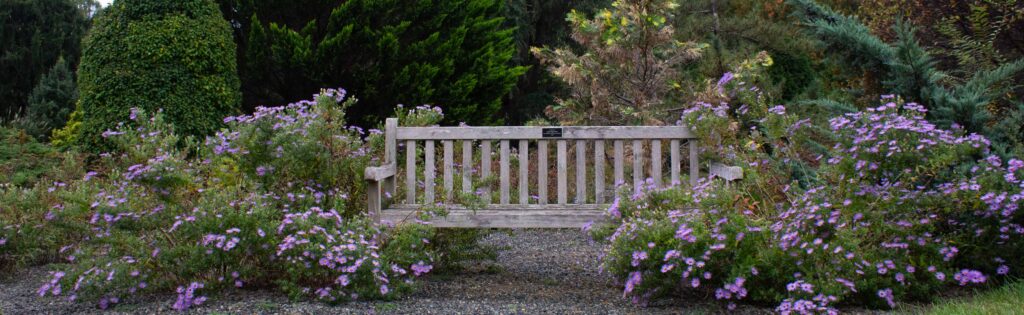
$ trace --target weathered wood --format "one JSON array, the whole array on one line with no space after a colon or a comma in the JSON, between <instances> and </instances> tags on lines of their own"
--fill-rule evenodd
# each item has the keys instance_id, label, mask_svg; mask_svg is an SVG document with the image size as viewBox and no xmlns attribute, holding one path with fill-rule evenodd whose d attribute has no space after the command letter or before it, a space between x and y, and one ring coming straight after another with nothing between
<instances>
[{"instance_id":1,"label":"weathered wood","mask_svg":"<svg viewBox=\"0 0 1024 315\"><path fill-rule=\"evenodd\" d=\"M379 223L380 221L382 204L381 203L381 182L374 180L367 180L367 203L368 215L374 223Z\"/></svg>"},{"instance_id":2,"label":"weathered wood","mask_svg":"<svg viewBox=\"0 0 1024 315\"><path fill-rule=\"evenodd\" d=\"M680 152L680 140L674 139L670 143L670 163L671 175L670 179L671 181L671 185L680 185L680 165L681 161Z\"/></svg>"},{"instance_id":3,"label":"weathered wood","mask_svg":"<svg viewBox=\"0 0 1024 315\"><path fill-rule=\"evenodd\" d=\"M653 179L655 187L662 188L662 165L661 140L654 139L656 140L651 140L651 178Z\"/></svg>"},{"instance_id":4,"label":"weathered wood","mask_svg":"<svg viewBox=\"0 0 1024 315\"><path fill-rule=\"evenodd\" d=\"M691 139L688 141L689 145L689 153L690 175L690 182L691 186L696 186L698 181L699 174L698 155L698 150L697 143L695 139Z\"/></svg>"},{"instance_id":5,"label":"weathered wood","mask_svg":"<svg viewBox=\"0 0 1024 315\"><path fill-rule=\"evenodd\" d=\"M415 220L414 214L426 204L433 204L440 189L435 188L438 155L442 160L444 203L453 201L455 174L455 141L462 141L462 188L466 193L473 190L474 144L480 140L480 178L490 178L493 164L492 141L499 141L499 181L500 193L497 204L491 199L492 183L482 187L486 205L481 209L467 209L460 205L444 204L449 210L449 216L429 220L439 227L528 228L575 228L605 219L603 203L609 199L605 169L608 156L605 142L614 141L613 176L616 184L624 184L625 145L628 140L632 147L633 168L632 173L634 189L642 189L646 183L645 171L649 171L654 185L664 187L662 141L669 141L671 177L673 186L680 181L682 160L681 141L688 141L691 185L699 178L698 147L693 134L684 127L398 127L395 118L385 121L385 145L383 165L365 168L364 176L368 180L367 207L371 219L392 221ZM397 171L397 141L406 141L406 204L383 207L383 197L391 193ZM548 145L551 140L556 140L557 204L549 204L548 188L549 176ZM531 174L529 147L531 140L537 140L537 168L538 202L531 204L530 180ZM518 204L511 204L511 141L518 141ZM575 197L572 204L568 204L569 140L575 143ZM417 201L418 169L417 140L423 140L423 197ZM710 169L712 176L733 179L743 176L736 169L713 164ZM588 164L587 141L593 141L593 163ZM588 196L588 178L593 167L593 197ZM436 152L436 141L441 142L443 152ZM650 140L650 155L645 154L644 147ZM650 169L644 166L649 155Z\"/></svg>"},{"instance_id":6,"label":"weathered wood","mask_svg":"<svg viewBox=\"0 0 1024 315\"><path fill-rule=\"evenodd\" d=\"M491 146L491 142L487 140L481 142L481 178L485 179L491 176L492 153ZM490 182L488 180L488 184L482 187L484 194L483 199L488 203L490 203L492 199L490 194L491 188Z\"/></svg>"},{"instance_id":7,"label":"weathered wood","mask_svg":"<svg viewBox=\"0 0 1024 315\"><path fill-rule=\"evenodd\" d=\"M454 145L452 140L442 140L443 148L443 183L445 195L445 200L449 201L453 200L453 190L454 186L453 175L454 153Z\"/></svg>"},{"instance_id":8,"label":"weathered wood","mask_svg":"<svg viewBox=\"0 0 1024 315\"><path fill-rule=\"evenodd\" d=\"M397 165L398 159L397 137L398 119L396 118L387 118L385 121L385 127L384 131L385 137L385 148L384 165ZM382 189L385 195L389 197L393 196L396 192L396 178L392 176L383 180L383 185Z\"/></svg>"},{"instance_id":9,"label":"weathered wood","mask_svg":"<svg viewBox=\"0 0 1024 315\"><path fill-rule=\"evenodd\" d=\"M566 204L567 202L567 144L566 140L557 140L557 198L558 204Z\"/></svg>"},{"instance_id":10,"label":"weathered wood","mask_svg":"<svg viewBox=\"0 0 1024 315\"><path fill-rule=\"evenodd\" d=\"M587 197L587 190L586 177L587 173L586 168L586 142L583 140L576 140L576 190L575 203L580 204L586 203Z\"/></svg>"},{"instance_id":11,"label":"weathered wood","mask_svg":"<svg viewBox=\"0 0 1024 315\"><path fill-rule=\"evenodd\" d=\"M500 195L499 202L502 204L509 204L510 200L510 155L509 140L500 140Z\"/></svg>"},{"instance_id":12,"label":"weathered wood","mask_svg":"<svg viewBox=\"0 0 1024 315\"><path fill-rule=\"evenodd\" d=\"M729 166L719 163L714 163L709 166L709 175L716 177L721 178L728 182L734 181L743 178L743 169L738 166Z\"/></svg>"},{"instance_id":13,"label":"weathered wood","mask_svg":"<svg viewBox=\"0 0 1024 315\"><path fill-rule=\"evenodd\" d=\"M432 204L435 199L435 190L434 188L436 171L435 170L436 165L435 160L435 145L434 141L428 140L425 143L424 182L424 202L427 204Z\"/></svg>"},{"instance_id":14,"label":"weathered wood","mask_svg":"<svg viewBox=\"0 0 1024 315\"><path fill-rule=\"evenodd\" d=\"M633 184L635 193L640 191L644 181L643 178L643 171L642 167L643 163L642 148L642 144L641 140L632 140L633 164Z\"/></svg>"},{"instance_id":15,"label":"weathered wood","mask_svg":"<svg viewBox=\"0 0 1024 315\"><path fill-rule=\"evenodd\" d=\"M605 149L603 140L594 140L594 176L595 198L595 203L604 203L605 187L605 174L604 170L605 166Z\"/></svg>"},{"instance_id":16,"label":"weathered wood","mask_svg":"<svg viewBox=\"0 0 1024 315\"><path fill-rule=\"evenodd\" d=\"M364 172L364 178L368 180L378 181L382 181L389 178L393 178L396 172L396 166L392 164L375 167L367 167Z\"/></svg>"},{"instance_id":17,"label":"weathered wood","mask_svg":"<svg viewBox=\"0 0 1024 315\"><path fill-rule=\"evenodd\" d=\"M519 195L519 204L529 204L529 189L528 185L529 177L529 144L528 140L520 140L518 149L519 171L518 185Z\"/></svg>"},{"instance_id":18,"label":"weathered wood","mask_svg":"<svg viewBox=\"0 0 1024 315\"><path fill-rule=\"evenodd\" d=\"M543 139L541 127L515 126L506 126L502 127L398 127L398 140L500 140ZM591 140L602 139L688 139L696 137L687 127L676 126L575 126L573 127L552 127L562 129L562 139L587 139Z\"/></svg>"},{"instance_id":19,"label":"weathered wood","mask_svg":"<svg viewBox=\"0 0 1024 315\"><path fill-rule=\"evenodd\" d=\"M416 179L416 173L417 169L416 162L416 142L412 140L407 140L406 144L406 197L407 203L416 203L416 190L417 186Z\"/></svg>"},{"instance_id":20,"label":"weathered wood","mask_svg":"<svg viewBox=\"0 0 1024 315\"><path fill-rule=\"evenodd\" d=\"M538 188L538 203L543 205L548 203L548 178L549 174L548 159L548 140L538 140L538 172L537 176Z\"/></svg>"},{"instance_id":21,"label":"weathered wood","mask_svg":"<svg viewBox=\"0 0 1024 315\"><path fill-rule=\"evenodd\" d=\"M604 211L595 209L585 210L572 209L568 210L549 209L545 210L520 210L516 211L455 209L448 211L447 216L433 218L427 221L433 226L443 228L579 228L591 224L603 222L606 218ZM417 210L389 209L382 212L382 220L389 222L414 222Z\"/></svg>"},{"instance_id":22,"label":"weathered wood","mask_svg":"<svg viewBox=\"0 0 1024 315\"><path fill-rule=\"evenodd\" d=\"M472 179L473 157L473 140L463 140L462 143L463 150L462 159L462 190L468 193L472 192Z\"/></svg>"},{"instance_id":23,"label":"weathered wood","mask_svg":"<svg viewBox=\"0 0 1024 315\"><path fill-rule=\"evenodd\" d=\"M614 140L614 181L613 185L617 186L625 184L624 179L624 142L621 140Z\"/></svg>"}]
</instances>

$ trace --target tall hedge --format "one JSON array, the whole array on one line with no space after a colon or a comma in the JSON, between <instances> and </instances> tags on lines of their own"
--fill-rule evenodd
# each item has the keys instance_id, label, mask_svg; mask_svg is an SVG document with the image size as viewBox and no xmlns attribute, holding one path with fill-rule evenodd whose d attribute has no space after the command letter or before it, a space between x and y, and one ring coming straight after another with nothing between
<instances>
[{"instance_id":1,"label":"tall hedge","mask_svg":"<svg viewBox=\"0 0 1024 315\"><path fill-rule=\"evenodd\" d=\"M94 28L85 40L79 74L79 86L81 93L82 125L81 141L94 149L103 147L102 133L115 127L120 122L127 121L131 107L143 108L151 112L162 109L179 133L200 136L210 134L221 126L223 117L237 113L241 99L234 44L230 26L222 17L217 5L211 0L117 0L97 17Z\"/></svg>"}]
</instances>

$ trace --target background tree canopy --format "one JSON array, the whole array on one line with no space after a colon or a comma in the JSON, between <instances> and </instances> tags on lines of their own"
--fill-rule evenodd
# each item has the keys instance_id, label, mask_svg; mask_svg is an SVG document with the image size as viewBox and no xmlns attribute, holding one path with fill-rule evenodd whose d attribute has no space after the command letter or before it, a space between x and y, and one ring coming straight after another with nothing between
<instances>
[{"instance_id":1,"label":"background tree canopy","mask_svg":"<svg viewBox=\"0 0 1024 315\"><path fill-rule=\"evenodd\" d=\"M62 56L73 70L79 61L81 40L89 25L88 12L80 9L79 5L91 3L87 1L56 0L0 0L0 79L0 118L7 118L22 111L26 105L30 91L36 86L43 74L48 72Z\"/></svg>"},{"instance_id":2,"label":"background tree canopy","mask_svg":"<svg viewBox=\"0 0 1024 315\"><path fill-rule=\"evenodd\" d=\"M500 112L502 101L526 68L513 65L515 29L506 27L502 15L502 1L491 0L435 1L379 1L351 0L338 4L333 1L270 1L257 3L253 1L221 1L222 8L234 26L240 45L241 72L246 106L277 105L307 96L322 88L343 86L361 100L349 114L360 124L369 125L392 113L397 104L433 104L446 109L448 123L496 124L505 120Z\"/></svg>"}]
</instances>

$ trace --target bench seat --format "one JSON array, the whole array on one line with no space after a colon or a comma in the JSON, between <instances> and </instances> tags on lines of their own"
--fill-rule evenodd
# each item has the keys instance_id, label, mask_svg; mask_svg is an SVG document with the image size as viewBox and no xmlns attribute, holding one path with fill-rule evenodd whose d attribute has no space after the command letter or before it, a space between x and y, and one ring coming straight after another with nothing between
<instances>
[{"instance_id":1,"label":"bench seat","mask_svg":"<svg viewBox=\"0 0 1024 315\"><path fill-rule=\"evenodd\" d=\"M581 228L591 223L596 224L606 220L605 213L607 206L596 204L571 204L567 205L489 205L481 209L467 209L461 206L448 205L448 216L435 218L429 222L432 226L448 228ZM394 223L405 221L414 221L414 214L423 207L419 205L400 204L394 205L381 211L381 220Z\"/></svg>"}]
</instances>

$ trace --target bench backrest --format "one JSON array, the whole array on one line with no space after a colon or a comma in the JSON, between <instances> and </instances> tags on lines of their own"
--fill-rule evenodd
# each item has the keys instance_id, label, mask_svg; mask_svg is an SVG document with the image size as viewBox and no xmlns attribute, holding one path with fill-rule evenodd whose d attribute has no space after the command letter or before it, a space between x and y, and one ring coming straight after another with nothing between
<instances>
[{"instance_id":1,"label":"bench backrest","mask_svg":"<svg viewBox=\"0 0 1024 315\"><path fill-rule=\"evenodd\" d=\"M423 204L433 204L437 200L434 187L437 174L437 150L440 145L441 172L444 200L451 200L457 176L461 177L462 190L469 192L473 180L492 176L493 151L492 142L498 143L498 204L570 204L568 172L571 167L575 168L575 192L571 204L601 204L609 202L612 198L606 188L615 188L606 175L606 170L612 173L612 183L625 184L624 169L627 158L626 146L630 148L632 155L632 185L637 190L651 178L655 186L662 187L666 178L662 169L668 161L668 178L670 184L679 184L684 148L688 152L689 183L695 184L698 177L697 139L686 126L624 126L544 127L508 126L496 127L398 127L396 118L388 118L385 125L385 163L396 167L399 163L399 147L404 147L406 204L417 204L417 193L423 192ZM518 196L510 196L511 162L512 146L517 146L518 161ZM550 200L548 191L549 171L551 166L555 167L557 188L553 195L557 198ZM422 147L424 159L422 178L424 188L418 192L418 151ZM474 172L474 150L480 150L479 172ZM575 146L575 164L568 161L570 146ZM549 161L549 151L552 142L555 146L555 162ZM460 164L455 161L456 145L462 146ZM536 150L536 159L531 161L530 150ZM531 192L530 179L535 179L536 185ZM667 160L662 155L664 148L668 151Z\"/></svg>"}]
</instances>

